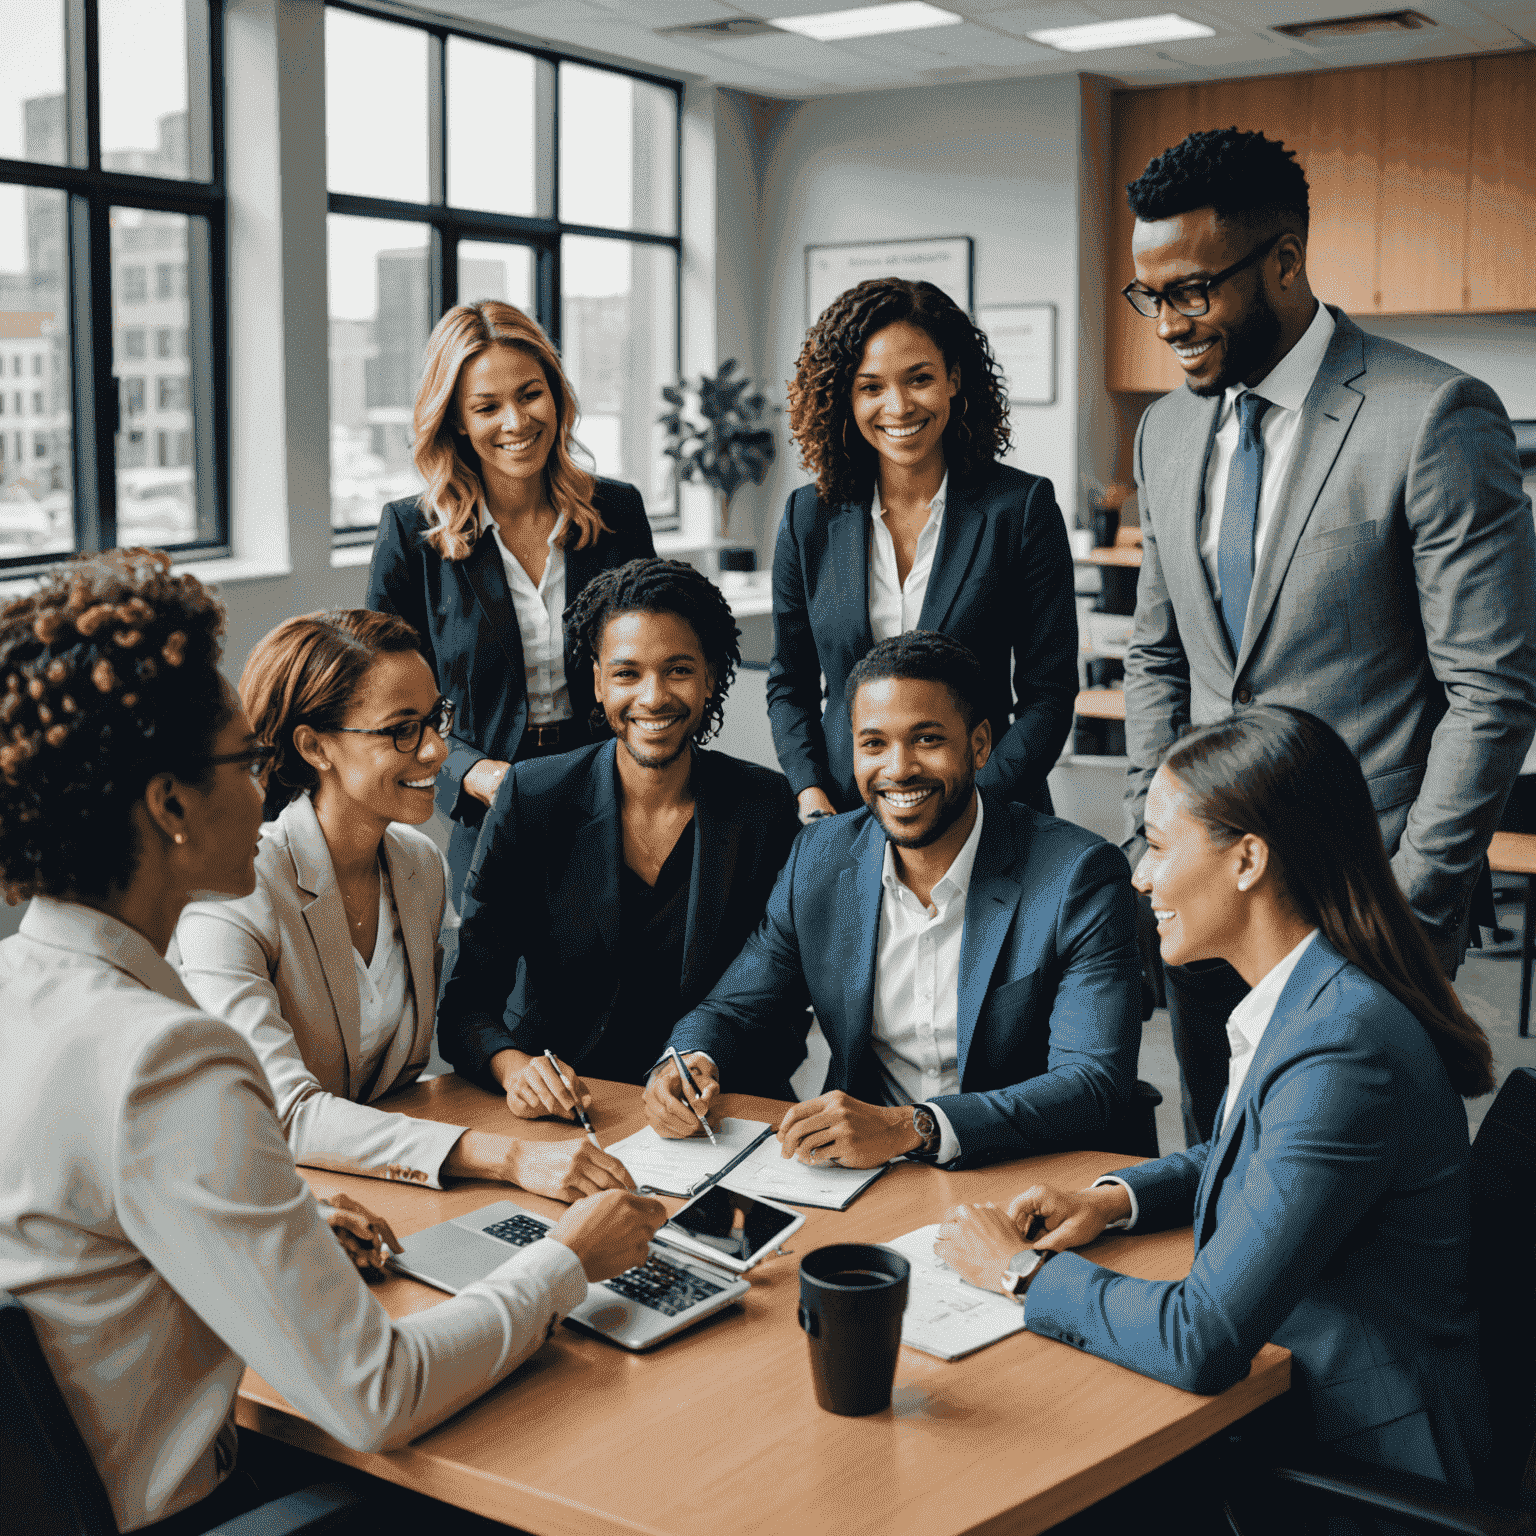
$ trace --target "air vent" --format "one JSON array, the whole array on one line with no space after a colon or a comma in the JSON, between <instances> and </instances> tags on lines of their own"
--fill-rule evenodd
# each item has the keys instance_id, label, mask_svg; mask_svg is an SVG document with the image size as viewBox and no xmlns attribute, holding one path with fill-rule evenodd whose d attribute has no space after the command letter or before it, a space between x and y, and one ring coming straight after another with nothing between
<instances>
[{"instance_id":1,"label":"air vent","mask_svg":"<svg viewBox=\"0 0 1536 1536\"><path fill-rule=\"evenodd\" d=\"M1274 26L1272 30L1313 46L1323 46L1345 43L1370 34L1404 34L1435 27L1437 23L1433 19L1413 10L1399 10L1386 12Z\"/></svg>"},{"instance_id":2,"label":"air vent","mask_svg":"<svg viewBox=\"0 0 1536 1536\"><path fill-rule=\"evenodd\" d=\"M655 35L709 41L774 34L781 31L763 19L737 16L706 22L673 26L654 29Z\"/></svg>"}]
</instances>

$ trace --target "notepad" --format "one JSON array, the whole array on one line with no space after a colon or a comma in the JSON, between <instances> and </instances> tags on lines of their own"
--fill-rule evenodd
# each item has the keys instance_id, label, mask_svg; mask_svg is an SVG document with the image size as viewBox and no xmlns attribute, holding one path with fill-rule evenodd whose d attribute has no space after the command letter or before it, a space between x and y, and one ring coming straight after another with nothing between
<instances>
[{"instance_id":1,"label":"notepad","mask_svg":"<svg viewBox=\"0 0 1536 1536\"><path fill-rule=\"evenodd\" d=\"M908 1302L902 1325L902 1343L950 1362L1025 1329L1024 1308L1006 1296L973 1287L932 1252L941 1227L933 1223L884 1244L905 1256L911 1265Z\"/></svg>"},{"instance_id":2,"label":"notepad","mask_svg":"<svg viewBox=\"0 0 1536 1536\"><path fill-rule=\"evenodd\" d=\"M770 1136L773 1128L766 1123L727 1117L715 1128L715 1144L702 1135L681 1139L663 1138L650 1126L604 1149L620 1160L643 1191L690 1198L704 1191L741 1163L764 1138Z\"/></svg>"},{"instance_id":3,"label":"notepad","mask_svg":"<svg viewBox=\"0 0 1536 1536\"><path fill-rule=\"evenodd\" d=\"M875 1179L885 1172L888 1165L859 1169L823 1164L809 1165L781 1156L781 1145L776 1138L770 1138L754 1148L748 1156L732 1170L727 1183L737 1192L790 1204L842 1211Z\"/></svg>"}]
</instances>

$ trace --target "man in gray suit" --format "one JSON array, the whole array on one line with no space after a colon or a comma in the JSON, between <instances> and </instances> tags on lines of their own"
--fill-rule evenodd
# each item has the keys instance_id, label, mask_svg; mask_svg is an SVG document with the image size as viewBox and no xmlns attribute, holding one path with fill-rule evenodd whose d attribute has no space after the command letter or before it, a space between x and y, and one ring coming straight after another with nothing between
<instances>
[{"instance_id":1,"label":"man in gray suit","mask_svg":"<svg viewBox=\"0 0 1536 1536\"><path fill-rule=\"evenodd\" d=\"M1491 388L1435 359L1362 332L1346 315L1315 300L1306 277L1307 183L1282 145L1235 128L1192 135L1154 160L1129 188L1136 278L1123 292L1177 355L1188 385L1156 402L1142 417L1134 448L1144 541L1134 635L1126 661L1129 855L1140 857L1144 796L1162 755L1186 725L1211 723L1250 703L1296 705L1327 719L1360 759L1397 879L1452 976L1466 946L1470 902L1493 830L1536 727L1536 539L1507 416ZM1167 970L1189 1141L1207 1139L1227 1077L1226 1015L1248 988L1222 961Z\"/></svg>"}]
</instances>

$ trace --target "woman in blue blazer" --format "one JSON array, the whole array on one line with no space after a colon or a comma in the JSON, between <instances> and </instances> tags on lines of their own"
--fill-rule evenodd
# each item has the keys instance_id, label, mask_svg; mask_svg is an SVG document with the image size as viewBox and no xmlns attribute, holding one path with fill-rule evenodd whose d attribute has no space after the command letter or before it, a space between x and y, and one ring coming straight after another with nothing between
<instances>
[{"instance_id":1,"label":"woman in blue blazer","mask_svg":"<svg viewBox=\"0 0 1536 1536\"><path fill-rule=\"evenodd\" d=\"M440 777L436 803L453 824L449 847L450 897L457 899L486 809L512 761L572 750L589 742L590 683L564 652L561 619L564 608L597 572L655 552L641 495L631 485L594 477L576 465L569 451L578 407L552 346L537 323L509 304L483 301L450 309L432 333L414 413L416 465L428 484L422 496L393 502L382 510L365 605L403 617L417 630L442 693L456 708L449 755Z\"/></svg>"},{"instance_id":2,"label":"woman in blue blazer","mask_svg":"<svg viewBox=\"0 0 1536 1536\"><path fill-rule=\"evenodd\" d=\"M1461 1006L1391 874L1360 767L1330 727L1300 711L1263 706L1192 733L1166 755L1147 797L1148 848L1135 880L1151 896L1165 963L1222 957L1254 987L1227 1025L1234 1045L1230 1082L1211 1142L1111 1175L1077 1194L1037 1186L1001 1211L970 1207L951 1213L935 1250L973 1282L1024 1293L1028 1328L1195 1393L1218 1393L1241 1378L1266 1340L1288 1347L1313 1438L1342 1453L1470 1487L1487 1450L1489 1428L1468 1285L1470 1147L1462 1102L1493 1087L1489 1042ZM1116 1222L1147 1232L1193 1221L1196 1255L1187 1279L1166 1283L1126 1277L1062 1250L1083 1246ZM1061 1255L1029 1274L1039 1252ZM1045 1227L1031 1251L1023 1245L1038 1223Z\"/></svg>"},{"instance_id":3,"label":"woman in blue blazer","mask_svg":"<svg viewBox=\"0 0 1536 1536\"><path fill-rule=\"evenodd\" d=\"M844 293L822 314L807 336L789 392L791 430L816 483L791 493L777 537L772 577L776 644L766 687L778 761L795 792L802 819L859 808L844 684L853 666L877 641L914 628L940 631L968 646L983 662L994 751L978 782L985 791L1050 810L1045 782L1070 729L1078 678L1073 571L1066 530L1049 481L997 462L1010 445L1006 390L983 334L944 292L928 282L871 279Z\"/></svg>"}]
</instances>

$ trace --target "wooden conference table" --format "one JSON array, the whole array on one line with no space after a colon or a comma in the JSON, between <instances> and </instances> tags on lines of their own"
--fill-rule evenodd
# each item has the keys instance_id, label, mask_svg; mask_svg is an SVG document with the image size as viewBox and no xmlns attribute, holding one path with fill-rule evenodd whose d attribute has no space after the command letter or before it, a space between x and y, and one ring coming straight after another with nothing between
<instances>
[{"instance_id":1,"label":"wooden conference table","mask_svg":"<svg viewBox=\"0 0 1536 1536\"><path fill-rule=\"evenodd\" d=\"M1196 1397L1025 1331L952 1364L903 1348L891 1410L865 1418L840 1418L817 1408L797 1315L799 1257L828 1241L883 1241L940 1219L954 1203L1006 1199L1036 1181L1079 1187L1129 1159L1106 1153L1063 1153L958 1174L906 1163L890 1169L844 1212L812 1211L784 1254L759 1264L744 1302L641 1356L564 1327L505 1383L408 1447L382 1455L351 1452L302 1418L254 1372L243 1378L238 1423L539 1536L648 1533L658 1536L718 1536L718 1532L836 1530L844 1536L1002 1536L1039 1532L1190 1448L1288 1388L1290 1354L1267 1344L1247 1378L1217 1398ZM505 1186L469 1181L443 1191L306 1169L317 1194L345 1191L391 1223L400 1237L503 1197L555 1217L564 1207ZM422 1083L388 1101L391 1109L480 1129L511 1129L503 1101L451 1075ZM1179 1278L1191 1263L1191 1235L1184 1230L1100 1239L1090 1256L1116 1270L1147 1278ZM644 1125L639 1088L593 1081L593 1122L605 1146ZM394 1275L375 1288L388 1312L398 1317L434 1305L442 1293ZM776 1122L786 1106L772 1101L725 1094L724 1113ZM520 1134L547 1139L569 1137L571 1126L520 1121Z\"/></svg>"}]
</instances>

